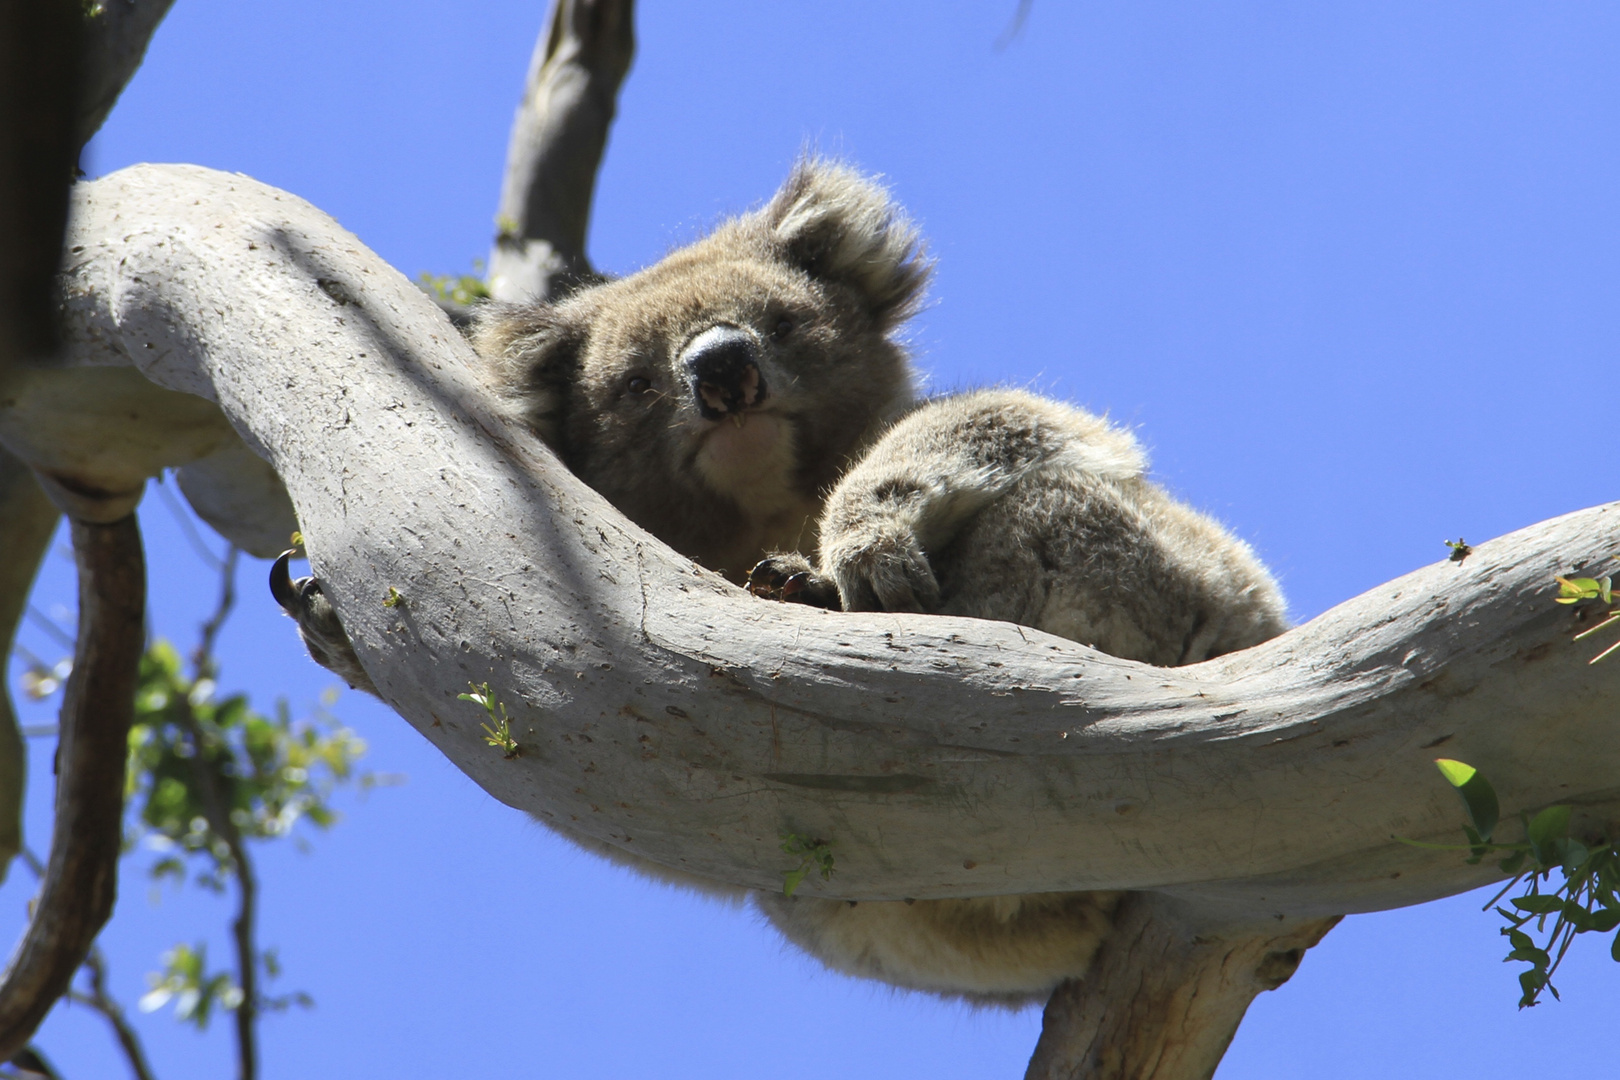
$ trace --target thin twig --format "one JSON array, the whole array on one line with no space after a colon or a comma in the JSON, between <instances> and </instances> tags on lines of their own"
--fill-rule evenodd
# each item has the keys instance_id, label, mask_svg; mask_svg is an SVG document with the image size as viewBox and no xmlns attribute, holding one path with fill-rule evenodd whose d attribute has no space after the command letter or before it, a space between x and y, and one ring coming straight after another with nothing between
<instances>
[{"instance_id":1,"label":"thin twig","mask_svg":"<svg viewBox=\"0 0 1620 1080\"><path fill-rule=\"evenodd\" d=\"M254 1080L257 1071L256 1034L255 1028L258 1006L254 937L257 891L256 879L239 831L230 816L219 782L221 778L208 751L203 734L187 701L180 700L178 714L191 746L190 758L194 779L202 797L205 816L212 832L226 843L240 890L238 914L233 926L233 937L237 955L238 982L243 998L235 1011L239 1080Z\"/></svg>"},{"instance_id":2,"label":"thin twig","mask_svg":"<svg viewBox=\"0 0 1620 1080\"><path fill-rule=\"evenodd\" d=\"M994 44L995 51L1001 51L1006 48L1021 34L1033 5L1033 0L1019 0L1016 10L1012 19Z\"/></svg>"},{"instance_id":3,"label":"thin twig","mask_svg":"<svg viewBox=\"0 0 1620 1080\"><path fill-rule=\"evenodd\" d=\"M217 561L221 579L219 600L213 613L202 625L199 644L192 657L195 679L211 678L215 672L213 653L217 637L234 606L235 598L234 577L241 549L231 545L222 563Z\"/></svg>"},{"instance_id":4,"label":"thin twig","mask_svg":"<svg viewBox=\"0 0 1620 1080\"><path fill-rule=\"evenodd\" d=\"M136 1080L156 1080L138 1036L125 1019L122 1007L107 991L105 959L98 948L92 947L84 965L89 975L90 994L70 990L68 996L70 1000L88 1007L101 1015L112 1027Z\"/></svg>"},{"instance_id":5,"label":"thin twig","mask_svg":"<svg viewBox=\"0 0 1620 1080\"><path fill-rule=\"evenodd\" d=\"M179 526L190 544L206 564L217 571L221 569L224 564L221 558L210 549L193 521L191 516L167 483L158 483L156 487L165 506Z\"/></svg>"},{"instance_id":6,"label":"thin twig","mask_svg":"<svg viewBox=\"0 0 1620 1080\"><path fill-rule=\"evenodd\" d=\"M30 603L26 610L29 618L62 646L70 650L75 648L75 640L73 635L36 607Z\"/></svg>"},{"instance_id":7,"label":"thin twig","mask_svg":"<svg viewBox=\"0 0 1620 1080\"><path fill-rule=\"evenodd\" d=\"M239 830L231 817L220 774L188 700L179 701L178 719L191 745L190 763L211 832L226 843L238 883L239 905L232 931L237 957L237 982L243 998L235 1011L239 1080L254 1080L257 1071L256 1022L260 1004L257 991L257 953L254 939L256 919L257 881ZM193 655L195 677L200 680L214 675L213 649L216 637L235 604L234 575L240 549L231 546L221 567L220 597L213 615L203 625L199 644Z\"/></svg>"}]
</instances>

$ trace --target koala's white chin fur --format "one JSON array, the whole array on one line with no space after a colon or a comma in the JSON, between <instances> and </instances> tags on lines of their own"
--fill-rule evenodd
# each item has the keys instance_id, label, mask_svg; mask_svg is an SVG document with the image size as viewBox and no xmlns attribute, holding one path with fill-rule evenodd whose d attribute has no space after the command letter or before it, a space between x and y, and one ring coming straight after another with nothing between
<instances>
[{"instance_id":1,"label":"koala's white chin fur","mask_svg":"<svg viewBox=\"0 0 1620 1080\"><path fill-rule=\"evenodd\" d=\"M791 500L790 483L796 462L791 426L780 417L767 413L741 413L735 418L721 418L705 436L696 458L696 465L705 482L715 491L729 495L740 504L767 512Z\"/></svg>"}]
</instances>

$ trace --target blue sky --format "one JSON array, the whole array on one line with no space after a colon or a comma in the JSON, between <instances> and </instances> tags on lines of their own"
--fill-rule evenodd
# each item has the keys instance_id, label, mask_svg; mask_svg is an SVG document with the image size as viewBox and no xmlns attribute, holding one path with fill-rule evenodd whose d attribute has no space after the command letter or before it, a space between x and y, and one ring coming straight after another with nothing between
<instances>
[{"instance_id":1,"label":"blue sky","mask_svg":"<svg viewBox=\"0 0 1620 1080\"><path fill-rule=\"evenodd\" d=\"M1620 10L1601 4L1036 2L1021 35L998 51L1014 2L642 2L639 46L601 178L589 247L598 267L626 273L768 195L807 144L881 172L922 225L940 262L931 304L909 333L932 386L1030 385L1129 422L1152 449L1157 479L1247 537L1279 574L1299 620L1445 554L1443 538L1479 540L1616 496L1615 355L1620 269ZM752 916L639 881L579 853L482 793L376 702L345 692L334 710L369 740L371 768L408 774L408 783L341 800L347 819L304 852L263 849L264 935L317 1008L265 1019L266 1076L1018 1077L1039 1030L1039 1013L978 1013L829 975L787 949ZM507 131L544 4L180 0L86 163L95 175L138 161L184 161L244 172L310 199L405 272L462 272L487 248ZM1578 946L1561 981L1566 1000L1521 1013L1493 920L1469 897L1348 920L1308 957L1292 983L1257 1000L1218 1077L1516 1076L1531 1068L1612 1071L1611 1030L1620 972L1597 943ZM118 993L132 1004L164 947L208 935L223 958L226 906L208 896L149 889L134 857L106 944ZM225 684L307 708L332 680L309 663L246 563L242 605L221 642ZM161 499L144 505L157 632L190 643L213 592ZM159 1014L137 1019L165 1080L228 1074L226 1025L198 1037ZM40 1038L71 1080L122 1075L109 1035L82 1009L57 1009ZM50 745L34 740L29 837L48 844ZM72 619L71 568L58 554L42 574L35 603ZM0 930L19 930L29 889L18 870L0 892ZM52 658L61 650L31 627L22 642Z\"/></svg>"}]
</instances>

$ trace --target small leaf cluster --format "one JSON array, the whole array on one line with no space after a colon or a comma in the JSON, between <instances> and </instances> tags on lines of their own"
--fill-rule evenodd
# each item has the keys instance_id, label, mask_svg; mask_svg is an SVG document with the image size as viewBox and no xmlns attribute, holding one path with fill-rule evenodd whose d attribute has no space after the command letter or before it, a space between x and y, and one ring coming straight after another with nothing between
<instances>
[{"instance_id":1,"label":"small leaf cluster","mask_svg":"<svg viewBox=\"0 0 1620 1080\"><path fill-rule=\"evenodd\" d=\"M792 832L781 833L781 850L788 855L799 858L800 862L795 868L784 872L784 896L791 898L804 879L813 871L818 872L822 880L830 880L835 870L835 860L829 843L823 840L807 838Z\"/></svg>"},{"instance_id":2,"label":"small leaf cluster","mask_svg":"<svg viewBox=\"0 0 1620 1080\"><path fill-rule=\"evenodd\" d=\"M1477 864L1490 855L1503 853L1497 865L1513 877L1484 907L1495 909L1508 923L1501 931L1512 947L1504 962L1526 962L1531 968L1520 973L1520 1008L1534 1006L1543 990L1560 997L1551 980L1577 933L1609 933L1620 928L1620 846L1602 840L1591 847L1571 834L1572 808L1566 804L1547 807L1532 815L1520 814L1526 840L1509 845L1492 839L1499 820L1499 801L1490 782L1471 765L1451 759L1438 759L1436 765L1462 798L1468 822L1463 829L1468 842L1469 862ZM1609 952L1620 962L1620 933L1616 933ZM1564 880L1556 889L1546 890L1555 869ZM1502 898L1522 887L1523 891L1500 906ZM1545 935L1540 943L1526 928L1533 923L1533 934Z\"/></svg>"},{"instance_id":3,"label":"small leaf cluster","mask_svg":"<svg viewBox=\"0 0 1620 1080\"><path fill-rule=\"evenodd\" d=\"M436 300L448 302L463 306L469 306L490 298L490 292L481 277L474 275L434 275L425 271L418 275L418 285Z\"/></svg>"},{"instance_id":4,"label":"small leaf cluster","mask_svg":"<svg viewBox=\"0 0 1620 1080\"><path fill-rule=\"evenodd\" d=\"M355 779L355 764L365 751L365 741L324 715L294 722L284 701L278 702L274 718L255 711L243 693L216 699L216 683L208 676L192 679L185 676L179 655L170 644L159 639L140 660L127 775L127 795L135 817L131 839L146 838L150 846L171 852L153 867L153 876L186 877L185 856L202 856L205 868L197 873L197 881L218 890L232 871L230 844L211 820L207 784L216 792L231 826L242 839L268 839L288 835L300 819L324 829L338 820L329 800L335 786Z\"/></svg>"},{"instance_id":5,"label":"small leaf cluster","mask_svg":"<svg viewBox=\"0 0 1620 1080\"><path fill-rule=\"evenodd\" d=\"M1600 578L1556 576L1560 589L1559 595L1555 599L1558 604L1572 605L1585 600L1598 599L1605 605L1615 604L1611 577L1605 576ZM1575 636L1574 640L1582 640L1620 622L1620 607L1607 612L1607 617L1597 625ZM1619 640L1588 662L1594 664L1620 650Z\"/></svg>"},{"instance_id":6,"label":"small leaf cluster","mask_svg":"<svg viewBox=\"0 0 1620 1080\"><path fill-rule=\"evenodd\" d=\"M194 947L181 944L161 955L162 971L147 974L150 990L139 999L138 1006L144 1012L153 1012L174 1000L176 1019L206 1031L216 1005L227 1012L241 1006L243 994L235 979L229 972L207 972L206 943L199 943Z\"/></svg>"},{"instance_id":7,"label":"small leaf cluster","mask_svg":"<svg viewBox=\"0 0 1620 1080\"><path fill-rule=\"evenodd\" d=\"M503 757L510 760L521 755L521 748L511 733L510 721L505 705L496 700L487 682L482 684L469 683L470 693L458 695L458 700L471 702L485 709L490 720L480 725L485 734L485 743L502 751Z\"/></svg>"}]
</instances>

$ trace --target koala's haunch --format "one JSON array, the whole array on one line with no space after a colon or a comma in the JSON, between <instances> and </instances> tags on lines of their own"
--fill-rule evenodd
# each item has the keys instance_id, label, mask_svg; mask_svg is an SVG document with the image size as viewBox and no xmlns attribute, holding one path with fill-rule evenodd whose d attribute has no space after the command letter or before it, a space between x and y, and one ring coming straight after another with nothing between
<instances>
[{"instance_id":1,"label":"koala's haunch","mask_svg":"<svg viewBox=\"0 0 1620 1080\"><path fill-rule=\"evenodd\" d=\"M1193 663L1260 643L1287 630L1285 602L1273 579L1246 544L1145 479L1146 458L1130 434L1078 409L1016 391L982 391L928 402L894 425L839 482L827 499L819 529L819 567L797 552L774 555L752 570L749 587L759 595L857 610L916 611L1010 621L1067 637L1114 655L1164 667ZM848 903L811 897L758 896L757 903L783 934L835 968L899 985L997 1003L1041 1001L1066 978L1083 975L1107 932L1119 892L1081 892L922 901Z\"/></svg>"}]
</instances>

